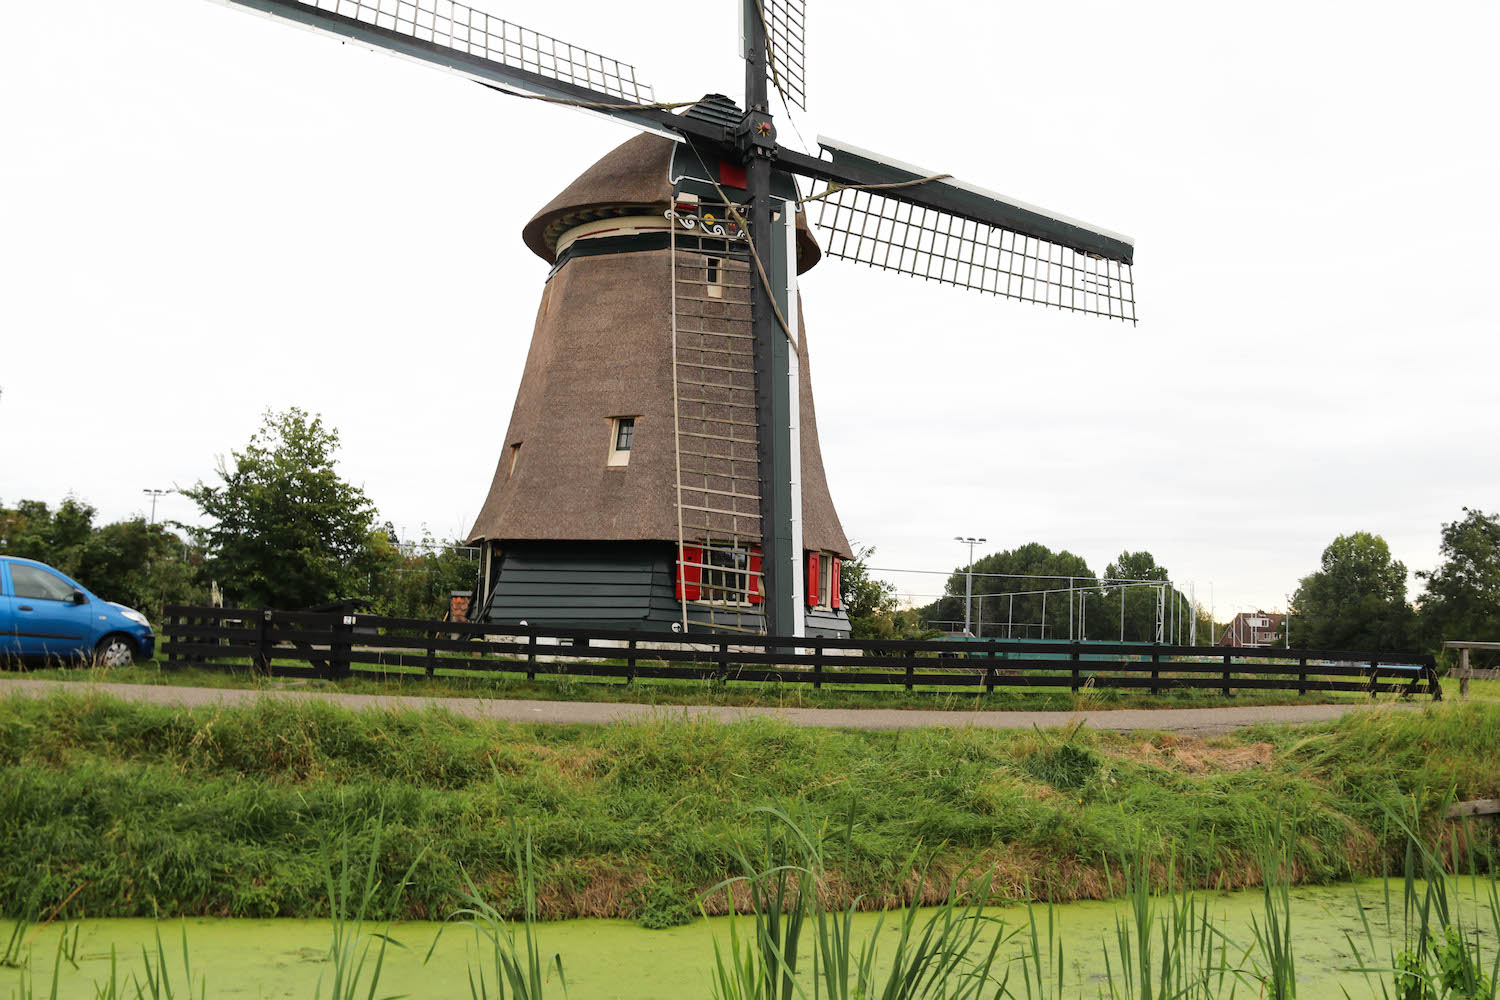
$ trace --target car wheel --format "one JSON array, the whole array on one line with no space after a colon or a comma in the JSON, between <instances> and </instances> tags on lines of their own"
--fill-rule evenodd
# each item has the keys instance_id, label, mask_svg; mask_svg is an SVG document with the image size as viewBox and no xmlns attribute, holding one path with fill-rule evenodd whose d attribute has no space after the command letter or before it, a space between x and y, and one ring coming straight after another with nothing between
<instances>
[{"instance_id":1,"label":"car wheel","mask_svg":"<svg viewBox=\"0 0 1500 1000\"><path fill-rule=\"evenodd\" d=\"M129 639L119 634L107 635L96 644L94 660L96 664L112 669L132 665L135 657L135 647Z\"/></svg>"}]
</instances>

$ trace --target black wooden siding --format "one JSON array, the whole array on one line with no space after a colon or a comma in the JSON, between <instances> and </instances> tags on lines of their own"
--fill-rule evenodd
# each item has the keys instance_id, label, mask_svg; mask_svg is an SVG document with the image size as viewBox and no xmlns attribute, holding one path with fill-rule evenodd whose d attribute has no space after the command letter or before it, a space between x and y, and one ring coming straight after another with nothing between
<instances>
[{"instance_id":1,"label":"black wooden siding","mask_svg":"<svg viewBox=\"0 0 1500 1000\"><path fill-rule=\"evenodd\" d=\"M681 609L675 597L675 546L658 542L631 543L615 542L526 542L504 546L499 572L484 619L499 625L515 625L524 620L533 625L584 627L664 629L681 620ZM822 637L848 637L850 625L844 611L807 611L807 634ZM707 610L689 605L689 622L707 626ZM739 618L744 627L759 629L761 622L759 612L747 612Z\"/></svg>"}]
</instances>

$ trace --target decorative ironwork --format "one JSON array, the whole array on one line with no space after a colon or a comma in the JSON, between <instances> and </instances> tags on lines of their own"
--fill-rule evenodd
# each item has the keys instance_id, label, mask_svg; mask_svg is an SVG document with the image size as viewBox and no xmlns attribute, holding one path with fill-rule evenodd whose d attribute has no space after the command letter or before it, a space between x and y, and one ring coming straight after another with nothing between
<instances>
[{"instance_id":1,"label":"decorative ironwork","mask_svg":"<svg viewBox=\"0 0 1500 1000\"><path fill-rule=\"evenodd\" d=\"M600 92L638 104L654 102L653 88L637 81L633 66L529 29L451 0L293 0L297 5L341 16L418 40Z\"/></svg>"},{"instance_id":2,"label":"decorative ironwork","mask_svg":"<svg viewBox=\"0 0 1500 1000\"><path fill-rule=\"evenodd\" d=\"M825 236L824 252L831 256L994 295L1132 322L1137 322L1131 266L991 225L981 223L873 191L845 188L834 190L820 201L816 224Z\"/></svg>"}]
</instances>

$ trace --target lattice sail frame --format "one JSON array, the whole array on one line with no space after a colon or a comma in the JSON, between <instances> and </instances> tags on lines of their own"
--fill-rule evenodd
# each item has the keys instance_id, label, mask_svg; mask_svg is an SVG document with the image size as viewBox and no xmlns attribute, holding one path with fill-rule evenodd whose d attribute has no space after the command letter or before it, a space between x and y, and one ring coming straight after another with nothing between
<instances>
[{"instance_id":1,"label":"lattice sail frame","mask_svg":"<svg viewBox=\"0 0 1500 1000\"><path fill-rule=\"evenodd\" d=\"M637 81L634 66L526 28L451 0L292 0L296 6L332 13L424 42L611 95L633 103L651 103L655 100L652 88Z\"/></svg>"},{"instance_id":2,"label":"lattice sail frame","mask_svg":"<svg viewBox=\"0 0 1500 1000\"><path fill-rule=\"evenodd\" d=\"M765 23L769 61L773 83L787 103L806 111L805 59L806 13L805 0L752 0L758 7Z\"/></svg>"},{"instance_id":3,"label":"lattice sail frame","mask_svg":"<svg viewBox=\"0 0 1500 1000\"><path fill-rule=\"evenodd\" d=\"M702 623L715 630L762 632L761 613L752 597L763 594L763 573L753 567L752 551L761 544L760 473L751 301L750 245L724 207L679 192L670 211L672 299L671 330L679 562L699 571L699 597L690 600L685 585L679 592L683 629ZM698 561L687 557L688 547L702 553ZM689 612L695 608L703 614L696 623Z\"/></svg>"},{"instance_id":4,"label":"lattice sail frame","mask_svg":"<svg viewBox=\"0 0 1500 1000\"><path fill-rule=\"evenodd\" d=\"M1009 298L1136 323L1137 319L1131 266L997 226L981 223L873 191L851 188L834 188L818 201L815 224L825 237L823 249L827 255L913 276Z\"/></svg>"}]
</instances>

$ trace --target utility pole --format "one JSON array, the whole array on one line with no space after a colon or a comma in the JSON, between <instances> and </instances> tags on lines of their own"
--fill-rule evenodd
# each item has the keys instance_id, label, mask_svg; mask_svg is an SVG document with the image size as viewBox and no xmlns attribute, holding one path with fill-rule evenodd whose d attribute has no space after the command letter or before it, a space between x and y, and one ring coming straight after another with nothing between
<instances>
[{"instance_id":1,"label":"utility pole","mask_svg":"<svg viewBox=\"0 0 1500 1000\"><path fill-rule=\"evenodd\" d=\"M154 489L148 488L141 491L151 497L151 505L150 524L154 526L157 500L160 497L176 491L172 490Z\"/></svg>"},{"instance_id":2,"label":"utility pole","mask_svg":"<svg viewBox=\"0 0 1500 1000\"><path fill-rule=\"evenodd\" d=\"M969 546L969 558L966 573L966 585L964 631L965 636L971 635L972 576L973 554L975 545L986 543L986 538L979 537L955 536L955 541Z\"/></svg>"}]
</instances>

